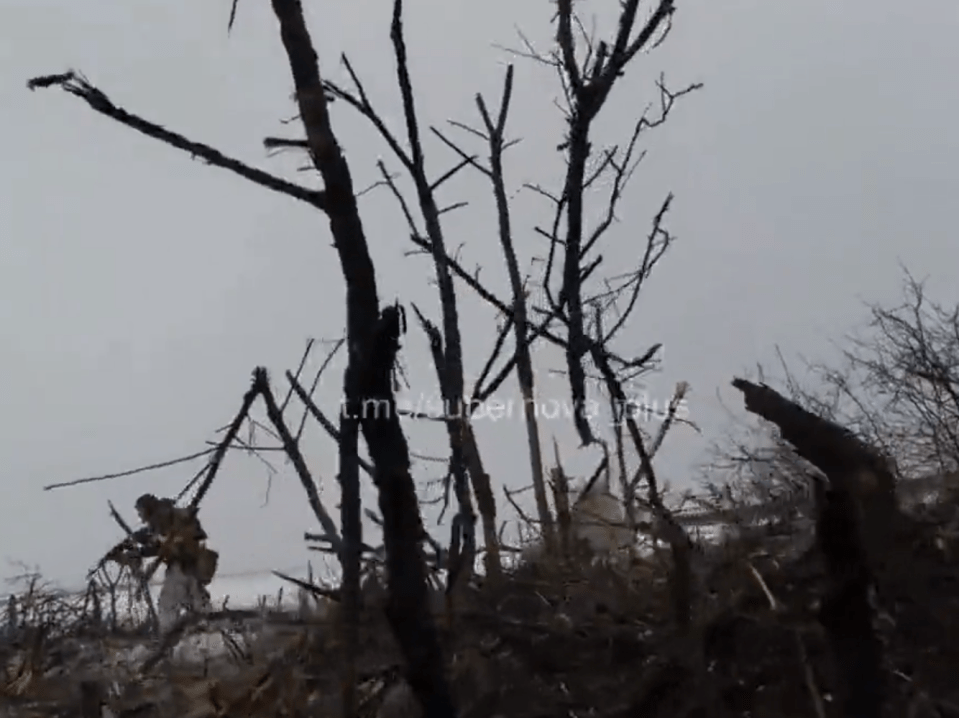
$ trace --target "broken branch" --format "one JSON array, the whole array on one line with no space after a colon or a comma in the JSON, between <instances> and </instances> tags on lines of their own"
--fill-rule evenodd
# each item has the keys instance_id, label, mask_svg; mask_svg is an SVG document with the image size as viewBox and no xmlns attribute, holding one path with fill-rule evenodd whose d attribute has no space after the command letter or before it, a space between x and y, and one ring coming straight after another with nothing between
<instances>
[{"instance_id":1,"label":"broken branch","mask_svg":"<svg viewBox=\"0 0 959 718\"><path fill-rule=\"evenodd\" d=\"M148 136L202 159L211 165L229 170L242 177L263 187L308 203L322 209L325 205L325 193L300 186L227 156L209 145L192 141L180 134L166 129L114 104L107 95L76 73L72 71L63 74L34 78L28 82L28 88L33 89L57 85L67 92L82 99L95 111Z\"/></svg>"}]
</instances>

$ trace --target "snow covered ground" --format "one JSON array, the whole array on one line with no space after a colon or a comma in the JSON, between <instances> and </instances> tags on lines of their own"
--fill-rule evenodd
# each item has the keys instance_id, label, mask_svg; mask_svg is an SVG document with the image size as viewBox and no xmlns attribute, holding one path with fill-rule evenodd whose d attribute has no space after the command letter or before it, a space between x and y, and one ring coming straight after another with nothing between
<instances>
[{"instance_id":1,"label":"snow covered ground","mask_svg":"<svg viewBox=\"0 0 959 718\"><path fill-rule=\"evenodd\" d=\"M216 576L209 587L213 605L218 608L227 600L230 608L251 608L257 605L261 597L265 597L273 604L282 591L282 603L292 605L296 603L296 587L273 574L271 569L222 575ZM305 565L293 567L277 567L278 572L297 578L306 580L310 569ZM158 597L163 577L162 568L151 582L151 592L155 601ZM21 594L25 586L11 584L8 590L0 593L0 601L6 601L10 593ZM63 589L78 596L83 594L84 590L82 586L61 587L55 584L47 584L48 588ZM324 573L314 573L321 581Z\"/></svg>"},{"instance_id":2,"label":"snow covered ground","mask_svg":"<svg viewBox=\"0 0 959 718\"><path fill-rule=\"evenodd\" d=\"M269 570L217 576L210 586L213 609L254 609L263 604L272 612L278 609L294 612L300 608L300 589L275 575ZM172 648L172 658L177 661L191 663L229 656L239 646L247 646L267 634L283 630L266 625L259 619L249 619L240 625L231 621L219 626L210 626L205 629L188 631ZM139 665L158 649L155 640L124 640L105 652L101 658L115 668L132 668ZM130 602L129 592L118 593L117 614L122 620L138 623L147 617L147 611L143 602ZM84 591L77 590L60 593L64 602L76 605L83 601ZM306 580L309 574L307 566L282 568L281 573ZM156 603L163 578L162 569L151 585L151 592ZM13 595L22 596L25 586L11 586ZM7 604L9 593L0 602L0 615ZM103 597L101 603L104 611L108 611L109 598ZM17 614L24 616L29 610L21 603ZM42 593L59 592L56 588L48 585ZM3 623L3 629L9 628L9 617Z\"/></svg>"}]
</instances>

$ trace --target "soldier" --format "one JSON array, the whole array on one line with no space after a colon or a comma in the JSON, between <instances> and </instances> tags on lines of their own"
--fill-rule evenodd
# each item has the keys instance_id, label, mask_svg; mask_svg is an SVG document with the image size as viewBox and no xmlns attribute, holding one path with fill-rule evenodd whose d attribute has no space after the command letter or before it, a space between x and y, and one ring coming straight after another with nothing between
<instances>
[{"instance_id":1,"label":"soldier","mask_svg":"<svg viewBox=\"0 0 959 718\"><path fill-rule=\"evenodd\" d=\"M166 570L158 604L161 631L166 630L177 618L181 608L196 611L210 610L210 596L208 587L216 571L218 554L205 546L206 534L199 522L196 509L191 507L177 507L171 499L160 499L151 494L144 494L136 501L136 509L145 526L135 535L143 546L142 556L157 555L166 566Z\"/></svg>"}]
</instances>

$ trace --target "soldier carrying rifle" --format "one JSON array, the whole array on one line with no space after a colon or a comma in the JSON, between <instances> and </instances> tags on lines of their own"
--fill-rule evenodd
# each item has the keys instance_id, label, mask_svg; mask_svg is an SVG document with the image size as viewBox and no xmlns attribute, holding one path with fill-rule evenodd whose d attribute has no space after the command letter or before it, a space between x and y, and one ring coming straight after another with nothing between
<instances>
[{"instance_id":1,"label":"soldier carrying rifle","mask_svg":"<svg viewBox=\"0 0 959 718\"><path fill-rule=\"evenodd\" d=\"M211 608L208 587L217 569L218 553L205 546L207 536L197 517L197 509L190 507L177 507L171 499L160 499L152 494L144 494L136 501L136 509L144 525L108 553L104 560L112 560L123 565L139 566L144 558L156 557L167 566L158 602L158 615L161 632L169 628L177 619L182 608L188 611L207 611Z\"/></svg>"}]
</instances>

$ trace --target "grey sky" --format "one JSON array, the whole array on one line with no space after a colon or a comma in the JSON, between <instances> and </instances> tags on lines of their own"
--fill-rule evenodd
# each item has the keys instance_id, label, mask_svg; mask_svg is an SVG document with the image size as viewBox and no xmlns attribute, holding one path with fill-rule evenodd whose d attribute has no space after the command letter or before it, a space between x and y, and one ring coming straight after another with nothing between
<instances>
[{"instance_id":1,"label":"grey sky","mask_svg":"<svg viewBox=\"0 0 959 718\"><path fill-rule=\"evenodd\" d=\"M254 365L268 365L282 390L282 370L295 367L308 336L334 338L343 330L343 285L324 216L118 126L60 91L27 92L27 78L77 68L121 106L256 165L293 177L300 157L265 158L263 136L299 134L279 122L294 114L289 73L269 3L241 2L233 36L225 35L230 2L6 0L0 4L0 324L1 468L4 490L0 517L0 575L17 572L6 560L23 560L56 580L74 582L118 534L105 512L109 498L132 518L131 502L143 490L172 495L199 466L46 493L43 484L132 467L196 451L236 412ZM955 301L955 199L959 194L959 144L953 122L958 101L949 68L959 67L959 6L952 2L895 3L890 0L789 3L689 0L680 3L672 36L661 49L636 61L599 122L597 141L622 142L637 111L654 97L653 81L661 69L674 86L702 80L707 88L681 102L669 124L647 137L648 156L604 253L611 269L625 266L640 249L653 211L669 189L678 195L669 224L680 239L651 282L620 349L635 354L657 340L666 345L664 372L648 384L649 397L664 402L678 379L691 382L690 413L713 439L726 421L715 391L736 405L726 386L731 375L774 360L776 343L789 355L830 356L830 341L863 317L862 299L896 300L901 260L946 301ZM551 36L548 2L409 0L406 24L422 124L475 120L474 92L496 101L508 56L493 44L517 46L517 26L542 48ZM294 475L280 461L266 508L267 470L254 459L231 457L205 503L203 517L224 571L291 566L307 559L301 531L315 528ZM390 2L306 3L325 74L342 79L337 55L348 52L376 104L396 129L400 119L388 33ZM562 120L550 103L558 89L553 76L519 58L510 135L525 138L508 159L510 187L529 181L558 185ZM373 190L361 203L384 301L397 296L439 317L430 261L410 256L402 216L386 192ZM505 279L484 179L474 174L446 187L444 201L471 200L470 209L446 216L446 239L505 297ZM494 480L514 486L529 483L522 423L516 417L480 427L481 447ZM360 186L374 181L378 156L399 169L385 147L354 114L337 104L333 120ZM459 290L470 378L476 377L492 341L494 315L466 288ZM706 442L687 431L672 436L660 470L679 486L689 481ZM331 509L336 505L335 447L311 425L305 450ZM513 221L525 263L544 248L530 229L548 210L532 193L517 194ZM404 357L414 393L433 391L433 374L421 335L414 329ZM569 421L543 421L544 440L556 434L572 471L587 472L596 454L580 457ZM442 455L445 439L438 424L411 430L414 450ZM339 394L341 363L328 376L319 398L332 414ZM448 150L429 141L429 168L438 175L455 161ZM609 32L612 1L582 3ZM542 374L541 397L566 397L565 385ZM419 478L439 477L438 465L419 463ZM559 360L541 352L542 368Z\"/></svg>"}]
</instances>

